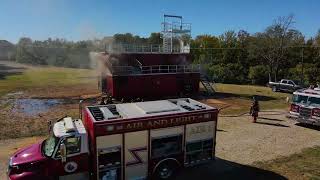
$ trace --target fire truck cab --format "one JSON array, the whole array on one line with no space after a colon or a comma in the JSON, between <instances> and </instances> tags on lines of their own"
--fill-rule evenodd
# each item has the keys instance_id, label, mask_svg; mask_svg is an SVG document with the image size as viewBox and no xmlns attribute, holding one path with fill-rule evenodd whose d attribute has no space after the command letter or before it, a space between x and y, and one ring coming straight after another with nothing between
<instances>
[{"instance_id":1,"label":"fire truck cab","mask_svg":"<svg viewBox=\"0 0 320 180\"><path fill-rule=\"evenodd\" d=\"M303 90L298 90L293 93L293 95L292 102L290 107L289 118L292 118L301 123L310 124L320 126L320 89L301 89Z\"/></svg>"},{"instance_id":2,"label":"fire truck cab","mask_svg":"<svg viewBox=\"0 0 320 180\"><path fill-rule=\"evenodd\" d=\"M10 159L8 171L9 178L13 180L20 179L99 179L103 180L142 179L148 179L152 177L159 179L167 179L172 177L179 168L193 166L213 160L215 153L215 143L218 109L188 98L131 103L89 106L82 109L82 120L74 120L68 117L56 122L53 126L50 136L46 140L17 151Z\"/></svg>"}]
</instances>

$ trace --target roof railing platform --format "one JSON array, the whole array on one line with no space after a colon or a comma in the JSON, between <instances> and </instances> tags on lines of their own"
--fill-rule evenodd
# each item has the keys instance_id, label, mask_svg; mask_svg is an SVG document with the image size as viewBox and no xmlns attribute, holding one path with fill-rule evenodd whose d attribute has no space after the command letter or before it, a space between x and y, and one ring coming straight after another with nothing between
<instances>
[{"instance_id":1,"label":"roof railing platform","mask_svg":"<svg viewBox=\"0 0 320 180\"><path fill-rule=\"evenodd\" d=\"M199 64L195 64L197 65L158 65L134 67L135 66L112 66L112 74L116 75L133 74L150 74L169 73L200 73L200 71L201 69Z\"/></svg>"},{"instance_id":2,"label":"roof railing platform","mask_svg":"<svg viewBox=\"0 0 320 180\"><path fill-rule=\"evenodd\" d=\"M130 44L112 44L107 47L106 51L110 53L147 53L168 54L168 52L166 51L164 51L163 45L153 45L155 44L148 45ZM190 47L188 46L181 47L177 46L172 48L172 52L169 53L177 53L175 54L182 53L190 53Z\"/></svg>"}]
</instances>

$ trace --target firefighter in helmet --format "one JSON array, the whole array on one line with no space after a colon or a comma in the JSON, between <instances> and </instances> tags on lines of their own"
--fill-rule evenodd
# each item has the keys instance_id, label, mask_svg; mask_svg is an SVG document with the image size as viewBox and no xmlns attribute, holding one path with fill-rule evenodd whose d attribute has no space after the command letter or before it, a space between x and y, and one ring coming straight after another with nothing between
<instances>
[{"instance_id":1,"label":"firefighter in helmet","mask_svg":"<svg viewBox=\"0 0 320 180\"><path fill-rule=\"evenodd\" d=\"M253 95L252 104L250 110L250 115L252 116L253 120L252 122L255 123L257 119L259 111L260 111L259 102L258 102L256 97L254 96Z\"/></svg>"}]
</instances>

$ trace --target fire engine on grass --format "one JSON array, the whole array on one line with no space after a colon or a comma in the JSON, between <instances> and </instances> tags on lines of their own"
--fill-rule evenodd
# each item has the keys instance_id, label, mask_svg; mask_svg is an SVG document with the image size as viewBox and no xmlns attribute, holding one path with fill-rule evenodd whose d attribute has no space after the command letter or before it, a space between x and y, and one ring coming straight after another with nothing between
<instances>
[{"instance_id":1,"label":"fire engine on grass","mask_svg":"<svg viewBox=\"0 0 320 180\"><path fill-rule=\"evenodd\" d=\"M103 180L146 179L153 177L157 179L167 179L172 177L179 168L193 166L215 159L215 144L217 124L218 109L209 106L189 98L129 103L88 106L82 109L82 120L68 117L62 119L53 124L52 130L48 139L17 151L10 159L8 171L8 175L11 180L26 179L99 179Z\"/></svg>"},{"instance_id":2,"label":"fire engine on grass","mask_svg":"<svg viewBox=\"0 0 320 180\"><path fill-rule=\"evenodd\" d=\"M290 118L292 118L301 123L310 124L320 126L320 89L314 88L316 89L306 89L298 90L293 93L293 100L291 104L289 115Z\"/></svg>"}]
</instances>

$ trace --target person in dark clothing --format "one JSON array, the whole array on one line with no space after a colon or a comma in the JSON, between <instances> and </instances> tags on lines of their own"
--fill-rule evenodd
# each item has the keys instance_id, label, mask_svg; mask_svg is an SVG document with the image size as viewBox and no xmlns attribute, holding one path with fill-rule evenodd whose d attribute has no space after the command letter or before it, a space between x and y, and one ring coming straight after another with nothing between
<instances>
[{"instance_id":1,"label":"person in dark clothing","mask_svg":"<svg viewBox=\"0 0 320 180\"><path fill-rule=\"evenodd\" d=\"M253 120L252 122L255 123L257 119L259 111L260 111L259 103L256 98L257 97L253 96L253 100L250 110L250 115L252 116Z\"/></svg>"}]
</instances>

